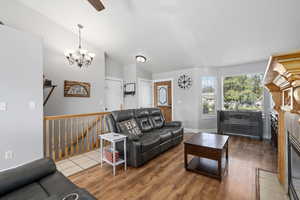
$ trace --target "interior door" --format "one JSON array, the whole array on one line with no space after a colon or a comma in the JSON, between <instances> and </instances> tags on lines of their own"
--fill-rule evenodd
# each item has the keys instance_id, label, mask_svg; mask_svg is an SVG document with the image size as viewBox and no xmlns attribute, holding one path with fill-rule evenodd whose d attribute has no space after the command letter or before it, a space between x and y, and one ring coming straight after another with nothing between
<instances>
[{"instance_id":1,"label":"interior door","mask_svg":"<svg viewBox=\"0 0 300 200\"><path fill-rule=\"evenodd\" d=\"M168 122L172 121L172 86L171 81L164 81L160 82L155 82L154 85L154 105L159 108L160 108L164 116L166 121Z\"/></svg>"},{"instance_id":2,"label":"interior door","mask_svg":"<svg viewBox=\"0 0 300 200\"><path fill-rule=\"evenodd\" d=\"M106 79L105 82L105 111L108 111L121 110L123 106L123 82L122 80L112 79Z\"/></svg>"},{"instance_id":3,"label":"interior door","mask_svg":"<svg viewBox=\"0 0 300 200\"><path fill-rule=\"evenodd\" d=\"M139 107L142 108L148 108L153 107L153 82L150 80L144 80L140 79L139 82Z\"/></svg>"}]
</instances>

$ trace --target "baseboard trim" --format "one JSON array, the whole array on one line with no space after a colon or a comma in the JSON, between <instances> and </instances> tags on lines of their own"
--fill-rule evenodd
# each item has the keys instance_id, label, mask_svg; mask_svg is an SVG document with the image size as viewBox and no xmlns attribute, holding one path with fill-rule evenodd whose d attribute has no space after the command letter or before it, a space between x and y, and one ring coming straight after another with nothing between
<instances>
[{"instance_id":1,"label":"baseboard trim","mask_svg":"<svg viewBox=\"0 0 300 200\"><path fill-rule=\"evenodd\" d=\"M196 129L188 128L184 128L184 132L187 133L193 133L206 132L211 133L209 132L216 133L217 131L217 129Z\"/></svg>"}]
</instances>

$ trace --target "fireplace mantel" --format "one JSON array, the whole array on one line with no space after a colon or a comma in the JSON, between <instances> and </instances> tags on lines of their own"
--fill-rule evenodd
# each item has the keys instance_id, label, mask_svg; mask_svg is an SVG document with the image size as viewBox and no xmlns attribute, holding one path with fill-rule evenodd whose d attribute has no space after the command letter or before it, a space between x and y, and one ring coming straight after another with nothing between
<instances>
[{"instance_id":1,"label":"fireplace mantel","mask_svg":"<svg viewBox=\"0 0 300 200\"><path fill-rule=\"evenodd\" d=\"M295 52L285 53L281 54L277 54L270 57L267 69L265 73L264 80L264 84L271 94L273 100L275 104L274 108L278 113L278 177L281 184L285 185L286 175L286 146L285 113L288 112L300 115L300 50Z\"/></svg>"}]
</instances>

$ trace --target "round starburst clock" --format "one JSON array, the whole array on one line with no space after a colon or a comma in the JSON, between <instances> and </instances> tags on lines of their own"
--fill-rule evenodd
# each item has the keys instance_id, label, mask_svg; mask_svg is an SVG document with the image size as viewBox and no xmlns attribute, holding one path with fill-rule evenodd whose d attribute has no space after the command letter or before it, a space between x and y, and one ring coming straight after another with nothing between
<instances>
[{"instance_id":1,"label":"round starburst clock","mask_svg":"<svg viewBox=\"0 0 300 200\"><path fill-rule=\"evenodd\" d=\"M187 89L191 88L192 84L192 79L189 75L183 74L184 75L180 75L178 79L178 87L183 89Z\"/></svg>"}]
</instances>

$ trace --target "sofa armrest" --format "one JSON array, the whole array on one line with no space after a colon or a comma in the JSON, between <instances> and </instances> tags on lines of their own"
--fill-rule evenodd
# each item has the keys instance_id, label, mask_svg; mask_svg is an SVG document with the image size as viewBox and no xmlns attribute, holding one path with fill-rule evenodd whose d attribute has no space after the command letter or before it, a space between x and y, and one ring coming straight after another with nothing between
<instances>
[{"instance_id":1,"label":"sofa armrest","mask_svg":"<svg viewBox=\"0 0 300 200\"><path fill-rule=\"evenodd\" d=\"M170 122L166 122L164 126L167 127L181 127L182 126L182 122L180 121L174 121Z\"/></svg>"},{"instance_id":2,"label":"sofa armrest","mask_svg":"<svg viewBox=\"0 0 300 200\"><path fill-rule=\"evenodd\" d=\"M112 115L110 114L106 115L105 115L104 119L108 129L110 132L116 132L117 134L118 130L116 126L116 124L114 120Z\"/></svg>"},{"instance_id":3,"label":"sofa armrest","mask_svg":"<svg viewBox=\"0 0 300 200\"><path fill-rule=\"evenodd\" d=\"M128 155L127 153L129 164L134 167L138 167L142 161L141 143L140 141L139 141L128 141L127 146L128 144Z\"/></svg>"},{"instance_id":4,"label":"sofa armrest","mask_svg":"<svg viewBox=\"0 0 300 200\"><path fill-rule=\"evenodd\" d=\"M44 177L56 172L56 166L54 162L50 159L41 159L35 161L16 168L0 172L0 196L1 196L19 188L37 181Z\"/></svg>"}]
</instances>

